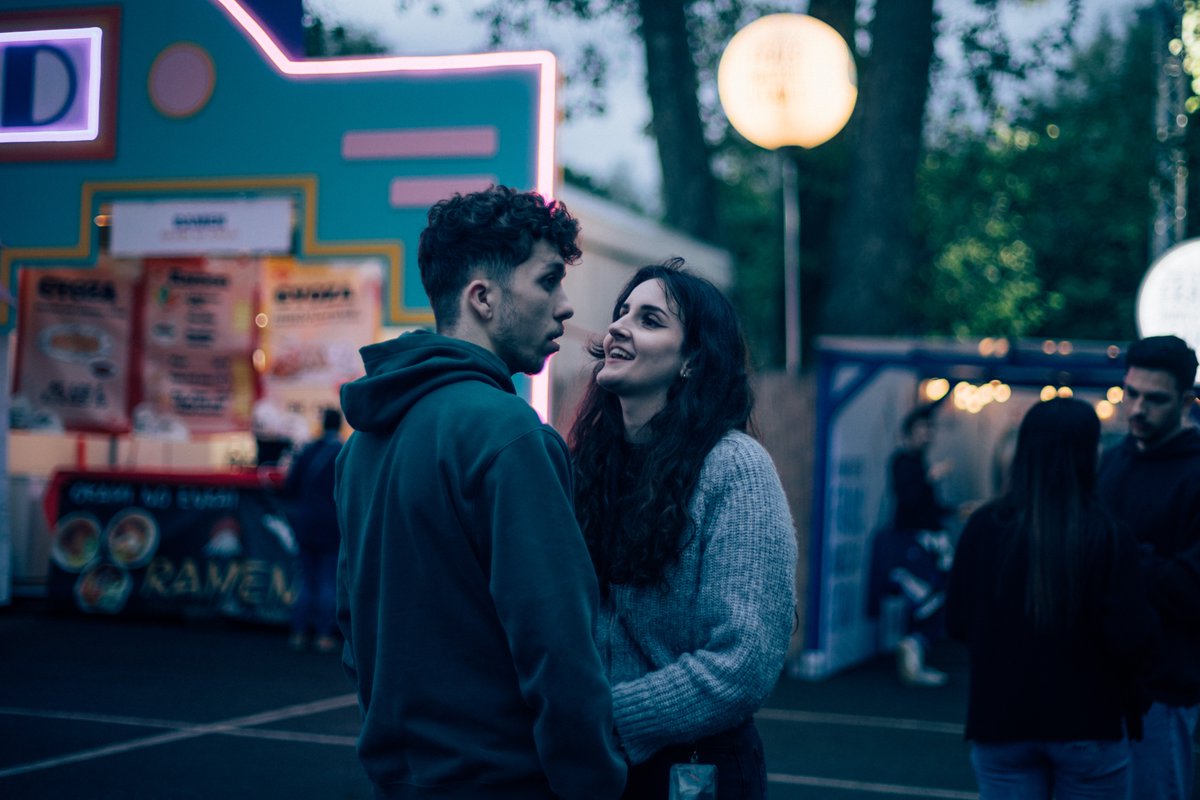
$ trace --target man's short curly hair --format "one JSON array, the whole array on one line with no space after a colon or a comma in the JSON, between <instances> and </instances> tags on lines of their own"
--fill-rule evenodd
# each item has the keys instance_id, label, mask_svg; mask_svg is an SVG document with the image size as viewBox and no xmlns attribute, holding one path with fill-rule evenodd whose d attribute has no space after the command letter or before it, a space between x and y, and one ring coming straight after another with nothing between
<instances>
[{"instance_id":1,"label":"man's short curly hair","mask_svg":"<svg viewBox=\"0 0 1200 800\"><path fill-rule=\"evenodd\" d=\"M430 301L439 330L453 328L458 322L460 294L476 272L481 271L490 279L506 284L515 268L529 259L536 242L544 241L554 248L566 264L574 264L582 255L576 242L580 225L560 202L548 202L538 193L518 191L506 186L495 185L481 191L456 195L435 204L428 213L428 224L419 237L418 262L422 283Z\"/></svg>"}]
</instances>

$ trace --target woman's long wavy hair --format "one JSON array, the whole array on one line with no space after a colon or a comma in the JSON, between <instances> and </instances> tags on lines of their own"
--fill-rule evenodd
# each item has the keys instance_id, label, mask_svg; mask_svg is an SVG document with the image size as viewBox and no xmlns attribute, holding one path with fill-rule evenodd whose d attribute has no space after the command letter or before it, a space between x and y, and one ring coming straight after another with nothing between
<instances>
[{"instance_id":1,"label":"woman's long wavy hair","mask_svg":"<svg viewBox=\"0 0 1200 800\"><path fill-rule=\"evenodd\" d=\"M1011 473L1010 488L1001 505L1016 521L1016 533L1009 556L1020 558L1027 564L1025 588L1025 611L1037 630L1044 632L1066 632L1075 621L1082 605L1084 577L1096 555L1114 553L1115 535L1113 524L1101 507L1095 491L1100 423L1091 405L1076 399L1054 399L1034 405L1021 422Z\"/></svg>"},{"instance_id":2,"label":"woman's long wavy hair","mask_svg":"<svg viewBox=\"0 0 1200 800\"><path fill-rule=\"evenodd\" d=\"M677 377L668 390L665 406L648 423L646 445L627 445L619 397L597 385L595 376L603 366L603 343L593 340L588 351L596 361L590 382L569 437L574 461L576 512L603 590L613 583L667 589L666 569L677 561L693 526L687 509L705 458L714 445L730 430L747 431L754 402L748 374L748 353L740 324L730 301L710 282L687 271L682 258L639 268L615 301L612 319L616 320L633 289L646 281L659 280L672 308L682 320L684 332L682 350L690 371L686 377Z\"/></svg>"}]
</instances>

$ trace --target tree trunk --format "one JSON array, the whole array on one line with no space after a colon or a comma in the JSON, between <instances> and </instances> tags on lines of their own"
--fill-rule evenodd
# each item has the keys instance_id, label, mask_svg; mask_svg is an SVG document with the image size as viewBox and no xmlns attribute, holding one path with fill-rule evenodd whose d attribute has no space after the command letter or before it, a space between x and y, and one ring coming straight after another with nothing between
<instances>
[{"instance_id":1,"label":"tree trunk","mask_svg":"<svg viewBox=\"0 0 1200 800\"><path fill-rule=\"evenodd\" d=\"M841 133L814 149L791 148L798 165L801 218L800 267L802 339L803 363L811 363L814 335L818 331L831 262L834 214L846 195L845 177L855 153L851 144L860 114L855 114ZM853 54L857 27L855 17L857 0L811 0L807 14L831 26L847 42ZM855 55L856 71L863 70L861 59Z\"/></svg>"},{"instance_id":2,"label":"tree trunk","mask_svg":"<svg viewBox=\"0 0 1200 800\"><path fill-rule=\"evenodd\" d=\"M637 0L646 55L647 88L652 110L651 127L657 144L663 175L663 195L666 223L702 240L717 240L716 189L709 158L709 147L704 135L697 95L698 83L696 66L690 48L685 11L686 0Z\"/></svg>"},{"instance_id":3,"label":"tree trunk","mask_svg":"<svg viewBox=\"0 0 1200 800\"><path fill-rule=\"evenodd\" d=\"M914 271L916 252L913 222L917 168L922 150L922 133L934 39L934 0L877 0L871 29L872 47L868 65L861 74L856 123L851 131L855 155L847 176L847 192L835 217L832 261L820 325L822 333L883 335L904 332L912 321L906 312L906 291Z\"/></svg>"},{"instance_id":4,"label":"tree trunk","mask_svg":"<svg viewBox=\"0 0 1200 800\"><path fill-rule=\"evenodd\" d=\"M835 29L847 43L852 51L854 51L856 24L855 16L857 0L810 0L807 14L826 23Z\"/></svg>"}]
</instances>

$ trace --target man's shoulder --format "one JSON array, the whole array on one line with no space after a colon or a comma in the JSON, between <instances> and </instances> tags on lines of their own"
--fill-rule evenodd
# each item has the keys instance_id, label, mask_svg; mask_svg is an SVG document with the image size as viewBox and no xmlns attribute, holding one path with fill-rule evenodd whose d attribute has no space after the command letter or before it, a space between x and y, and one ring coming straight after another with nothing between
<instances>
[{"instance_id":1,"label":"man's shoulder","mask_svg":"<svg viewBox=\"0 0 1200 800\"><path fill-rule=\"evenodd\" d=\"M556 431L543 423L535 410L521 397L482 382L465 382L444 387L422 399L423 413L413 419L417 426L448 435L452 438L472 441L472 446L480 451L498 451L508 444L541 431L561 440Z\"/></svg>"},{"instance_id":2,"label":"man's shoulder","mask_svg":"<svg viewBox=\"0 0 1200 800\"><path fill-rule=\"evenodd\" d=\"M509 422L541 423L537 414L525 400L517 395L483 381L465 381L443 387L430 395L426 400L437 405L444 413L458 415L481 415Z\"/></svg>"},{"instance_id":3,"label":"man's shoulder","mask_svg":"<svg viewBox=\"0 0 1200 800\"><path fill-rule=\"evenodd\" d=\"M1127 435L1118 442L1105 450L1101 457L1100 468L1102 472L1113 468L1131 470L1141 468L1153 471L1167 466L1173 471L1182 471L1192 474L1200 473L1200 430L1189 427L1175 435L1167 442L1145 451L1140 450L1132 437Z\"/></svg>"},{"instance_id":4,"label":"man's shoulder","mask_svg":"<svg viewBox=\"0 0 1200 800\"><path fill-rule=\"evenodd\" d=\"M1114 443L1104 448L1101 453L1099 463L1099 468L1103 470L1124 461L1128 460L1132 438L1126 435Z\"/></svg>"}]
</instances>

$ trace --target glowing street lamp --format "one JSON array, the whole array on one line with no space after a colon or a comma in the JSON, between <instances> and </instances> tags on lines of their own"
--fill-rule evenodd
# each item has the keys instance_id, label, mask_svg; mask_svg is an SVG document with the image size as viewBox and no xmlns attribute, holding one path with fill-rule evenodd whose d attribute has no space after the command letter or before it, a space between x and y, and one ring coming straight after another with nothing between
<instances>
[{"instance_id":1,"label":"glowing street lamp","mask_svg":"<svg viewBox=\"0 0 1200 800\"><path fill-rule=\"evenodd\" d=\"M763 17L742 28L728 43L718 67L718 94L729 122L744 138L766 149L779 151L784 202L785 362L788 373L797 374L800 368L800 308L799 257L800 218L795 161L779 148L790 146L813 148L833 138L848 122L857 99L856 67L850 49L840 35L826 23L802 14L776 14Z\"/></svg>"}]
</instances>

